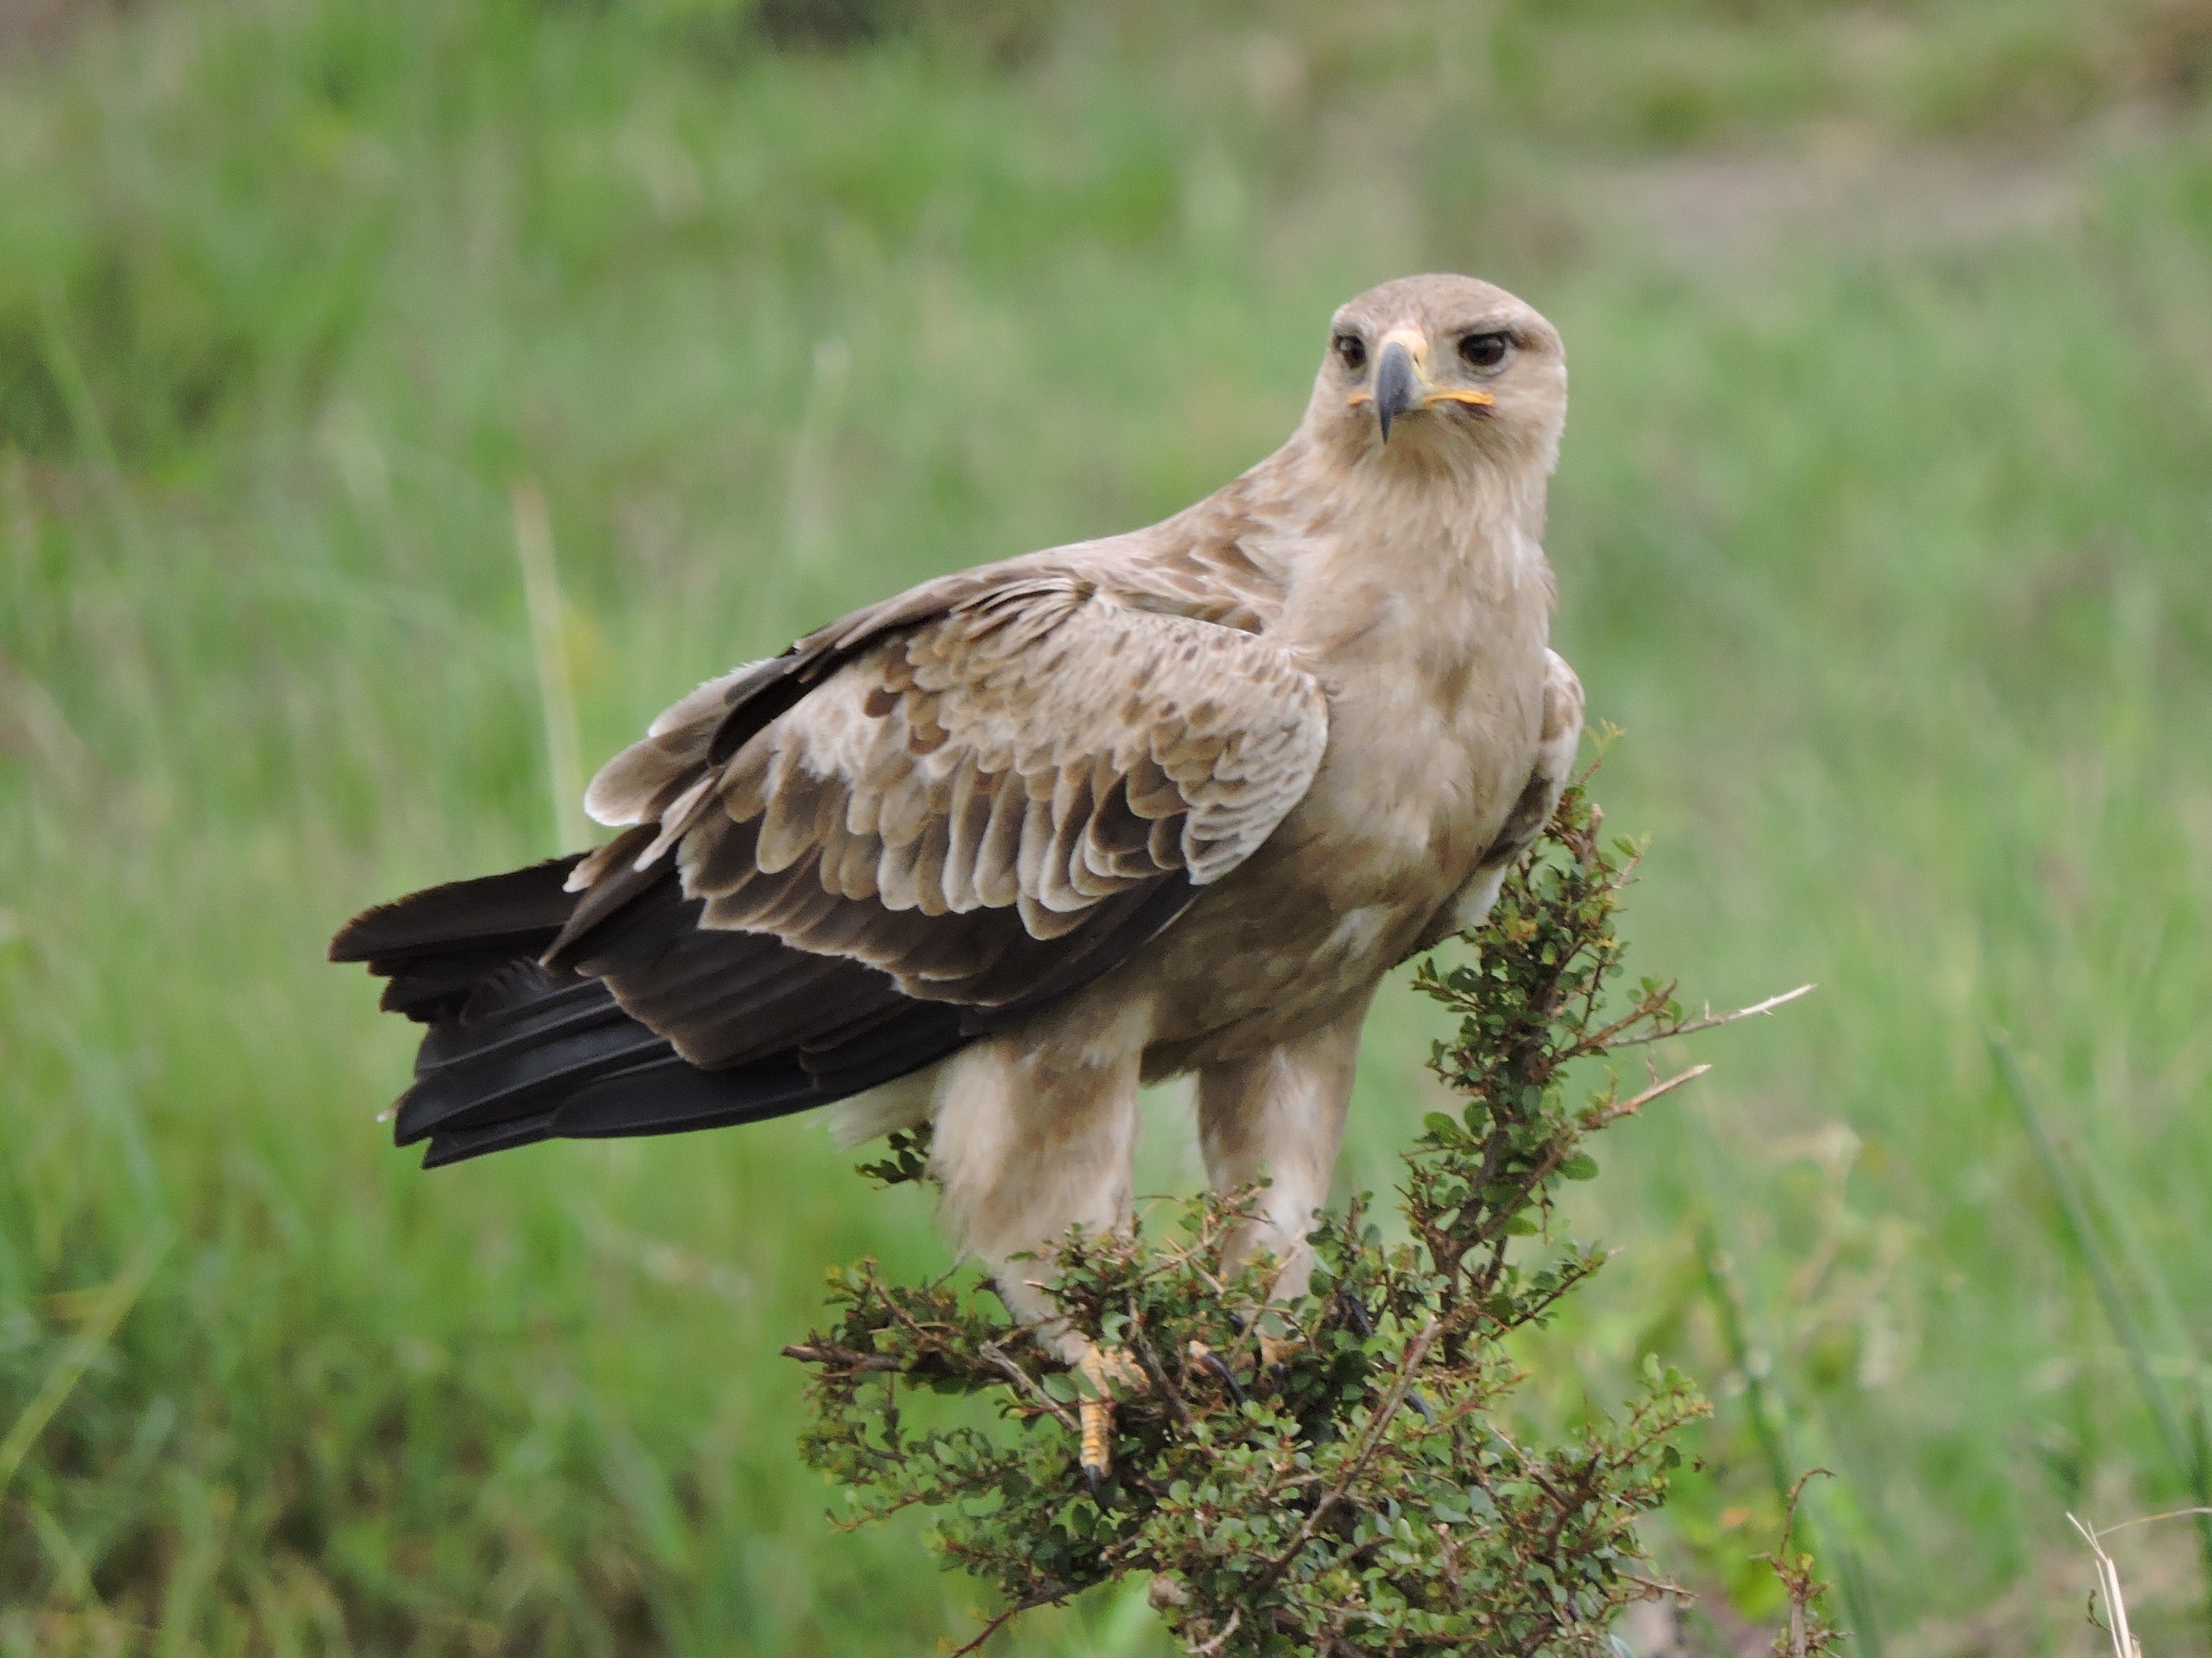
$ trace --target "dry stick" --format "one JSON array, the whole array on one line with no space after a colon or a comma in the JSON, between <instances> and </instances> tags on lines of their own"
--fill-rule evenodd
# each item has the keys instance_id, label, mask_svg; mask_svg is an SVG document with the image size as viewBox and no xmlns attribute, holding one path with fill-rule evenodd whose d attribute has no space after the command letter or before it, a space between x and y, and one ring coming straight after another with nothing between
<instances>
[{"instance_id":1,"label":"dry stick","mask_svg":"<svg viewBox=\"0 0 2212 1658\"><path fill-rule=\"evenodd\" d=\"M2109 1621L2107 1628L2116 1658L2141 1658L2140 1649L2136 1645L2130 1629L2125 1603L2116 1564L2100 1544L2097 1530L2087 1526L2070 1512L2065 1516L2084 1538L2094 1553L2100 1587L2108 1606Z\"/></svg>"},{"instance_id":2,"label":"dry stick","mask_svg":"<svg viewBox=\"0 0 2212 1658\"><path fill-rule=\"evenodd\" d=\"M1599 1119L1600 1127L1638 1113L1644 1106L1708 1072L1712 1067L1711 1064L1699 1064L1651 1085L1626 1102L1608 1108Z\"/></svg>"},{"instance_id":3,"label":"dry stick","mask_svg":"<svg viewBox=\"0 0 2212 1658\"><path fill-rule=\"evenodd\" d=\"M1038 1382L1009 1357L995 1341L985 1341L977 1347L979 1354L1018 1385L1026 1389L1066 1427L1072 1431L1080 1432L1079 1425L1065 1409L1045 1391Z\"/></svg>"},{"instance_id":4,"label":"dry stick","mask_svg":"<svg viewBox=\"0 0 2212 1658\"><path fill-rule=\"evenodd\" d=\"M1647 1590L1650 1599L1674 1598L1685 1606L1695 1605L1697 1598L1695 1593L1669 1580L1649 1577L1623 1570L1620 1574L1623 1579Z\"/></svg>"},{"instance_id":5,"label":"dry stick","mask_svg":"<svg viewBox=\"0 0 2212 1658\"><path fill-rule=\"evenodd\" d=\"M1166 1401L1180 1426L1187 1432L1195 1433L1196 1424L1184 1400L1167 1376L1139 1320L1133 1316L1129 1326L1133 1345L1140 1365L1156 1393Z\"/></svg>"},{"instance_id":6,"label":"dry stick","mask_svg":"<svg viewBox=\"0 0 2212 1658\"><path fill-rule=\"evenodd\" d=\"M1806 1615L1808 1603L1819 1590L1811 1573L1790 1552L1799 1503L1806 1485L1815 1477L1836 1478L1832 1470L1819 1467L1802 1473L1789 1490L1783 1532L1777 1552L1752 1558L1765 1559L1788 1591L1790 1605L1788 1640L1790 1658L1808 1658L1809 1635Z\"/></svg>"},{"instance_id":7,"label":"dry stick","mask_svg":"<svg viewBox=\"0 0 2212 1658\"><path fill-rule=\"evenodd\" d=\"M1689 1023L1620 1037L1607 1043L1611 1047L1632 1046L1693 1034L1728 1024L1752 1017L1768 1015L1782 1006L1809 994L1818 987L1810 981L1794 989L1723 1015L1707 1014Z\"/></svg>"},{"instance_id":8,"label":"dry stick","mask_svg":"<svg viewBox=\"0 0 2212 1658\"><path fill-rule=\"evenodd\" d=\"M947 1658L965 1658L979 1650L1008 1621L1024 1612L1053 1602L1058 1597L1044 1596L1027 1600L1008 1608L988 1621L976 1637L949 1655Z\"/></svg>"},{"instance_id":9,"label":"dry stick","mask_svg":"<svg viewBox=\"0 0 2212 1658\"><path fill-rule=\"evenodd\" d=\"M1609 1052L1613 1048L1627 1044L1624 1035L1640 1024L1650 1023L1654 1029L1637 1040L1650 1042L1676 1034L1676 1027L1664 1023L1661 1014L1677 987L1677 981L1649 989L1629 1011L1592 1031L1587 1027L1595 1019L1597 1001L1602 992L1602 981L1617 960L1593 975L1585 997L1581 1033L1571 1045L1559 1053L1558 1063L1562 1066L1577 1059Z\"/></svg>"},{"instance_id":10,"label":"dry stick","mask_svg":"<svg viewBox=\"0 0 2212 1658\"><path fill-rule=\"evenodd\" d=\"M852 1350L824 1345L787 1345L780 1350L781 1355L801 1362L825 1365L842 1365L854 1371L895 1371L901 1369L901 1361L890 1356L862 1353Z\"/></svg>"},{"instance_id":11,"label":"dry stick","mask_svg":"<svg viewBox=\"0 0 2212 1658\"><path fill-rule=\"evenodd\" d=\"M1232 1609L1229 1621L1215 1637L1190 1649L1194 1658L1212 1658L1219 1652L1241 1625L1241 1610Z\"/></svg>"},{"instance_id":12,"label":"dry stick","mask_svg":"<svg viewBox=\"0 0 2212 1658\"><path fill-rule=\"evenodd\" d=\"M2212 1515L2212 1507L2191 1506L2124 1521L2106 1527L2090 1527L2069 1512L2065 1517L2084 1538L2093 1551L2100 1587L2112 1613L2109 1632L2118 1658L2140 1658L2140 1649L2134 1644L2116 1563L2103 1547L2100 1539L2121 1529L2179 1518L2202 1518Z\"/></svg>"},{"instance_id":13,"label":"dry stick","mask_svg":"<svg viewBox=\"0 0 2212 1658\"><path fill-rule=\"evenodd\" d=\"M2178 1518L2212 1516L2212 1507L2191 1506L2148 1515L2144 1515L2097 1528L2097 1535L2101 1538L2120 1530L2140 1525L2154 1523Z\"/></svg>"}]
</instances>

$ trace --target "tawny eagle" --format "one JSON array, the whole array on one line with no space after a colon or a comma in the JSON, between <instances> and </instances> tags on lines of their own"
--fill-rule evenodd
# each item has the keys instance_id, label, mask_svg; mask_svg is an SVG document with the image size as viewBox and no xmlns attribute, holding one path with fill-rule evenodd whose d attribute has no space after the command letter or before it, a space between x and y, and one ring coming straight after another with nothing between
<instances>
[{"instance_id":1,"label":"tawny eagle","mask_svg":"<svg viewBox=\"0 0 2212 1658\"><path fill-rule=\"evenodd\" d=\"M1581 685L1547 641L1555 586L1539 539L1566 407L1565 357L1555 328L1511 294L1472 278L1433 274L1384 283L1337 312L1305 416L1284 446L1218 491L1154 526L947 574L847 616L685 695L592 780L586 808L619 834L592 853L419 892L355 919L331 950L389 979L382 1005L428 1025L396 1130L437 1165L553 1137L632 1136L723 1127L837 1102L853 1139L930 1120L945 1218L1019 1317L1045 1321L1051 1309L1008 1258L1128 1218L1139 1085L1191 1072L1207 1173L1224 1189L1270 1177L1253 1247L1275 1253L1291 1294L1311 1268L1304 1236L1338 1153L1360 1029L1378 983L1397 962L1480 917L1556 803L1582 732Z\"/></svg>"}]
</instances>

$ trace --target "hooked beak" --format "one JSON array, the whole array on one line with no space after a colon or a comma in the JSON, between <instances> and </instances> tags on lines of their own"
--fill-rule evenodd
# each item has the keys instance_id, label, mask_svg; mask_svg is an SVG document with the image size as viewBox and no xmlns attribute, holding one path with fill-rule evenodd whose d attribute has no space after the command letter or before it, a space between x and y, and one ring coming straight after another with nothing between
<instances>
[{"instance_id":1,"label":"hooked beak","mask_svg":"<svg viewBox=\"0 0 2212 1658\"><path fill-rule=\"evenodd\" d=\"M1405 342L1393 337L1384 344L1376 367L1374 398L1382 436L1387 444L1393 422L1402 415L1421 406L1423 387L1411 352Z\"/></svg>"},{"instance_id":2,"label":"hooked beak","mask_svg":"<svg viewBox=\"0 0 2212 1658\"><path fill-rule=\"evenodd\" d=\"M1434 386L1426 374L1427 341L1419 330L1400 326L1385 334L1378 354L1373 392L1355 392L1348 400L1352 406L1371 401L1375 406L1382 436L1387 444L1394 422L1405 415L1425 410L1441 403L1455 403L1475 412L1486 411L1495 402L1491 394L1475 390Z\"/></svg>"}]
</instances>

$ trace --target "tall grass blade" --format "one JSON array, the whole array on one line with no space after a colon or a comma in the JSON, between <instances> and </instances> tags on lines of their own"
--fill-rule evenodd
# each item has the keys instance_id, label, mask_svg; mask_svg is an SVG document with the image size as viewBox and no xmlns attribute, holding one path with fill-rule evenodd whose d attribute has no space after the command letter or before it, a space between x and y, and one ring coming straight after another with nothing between
<instances>
[{"instance_id":1,"label":"tall grass blade","mask_svg":"<svg viewBox=\"0 0 2212 1658\"><path fill-rule=\"evenodd\" d=\"M121 471L118 457L80 358L71 344L62 318L62 306L58 295L47 295L42 300L40 349L44 365L60 397L82 457L102 471L104 482L112 489Z\"/></svg>"},{"instance_id":2,"label":"tall grass blade","mask_svg":"<svg viewBox=\"0 0 2212 1658\"><path fill-rule=\"evenodd\" d=\"M2158 1378L2145 1332L2094 1217L2087 1197L2037 1105L2012 1047L2000 1033L1991 1033L1989 1041L1997 1075L2021 1121L2029 1144L2058 1203L2068 1231L2089 1273L2097 1297L2123 1350L2176 1479L2200 1509L2212 1509L2212 1458L2206 1455L2201 1399L2196 1423L2186 1431L2173 1400ZM2197 1516L2209 1618L2212 1618L2212 1513Z\"/></svg>"},{"instance_id":3,"label":"tall grass blade","mask_svg":"<svg viewBox=\"0 0 2212 1658\"><path fill-rule=\"evenodd\" d=\"M28 1452L67 1400L138 1297L168 1244L166 1238L143 1245L125 1268L93 1301L87 1320L48 1372L39 1390L0 1442L0 1497L5 1492Z\"/></svg>"},{"instance_id":4,"label":"tall grass blade","mask_svg":"<svg viewBox=\"0 0 2212 1658\"><path fill-rule=\"evenodd\" d=\"M1745 1382L1744 1400L1761 1457L1784 1513L1796 1514L1792 1494L1798 1489L1790 1473L1792 1465L1783 1416L1769 1397L1763 1376L1753 1364L1740 1290L1709 1218L1699 1221L1697 1246L1702 1271L1731 1365ZM1866 1571L1856 1548L1837 1537L1821 1547L1821 1529L1802 1516L1795 1521L1805 1536L1807 1548L1817 1555L1824 1552L1834 1560L1853 1637L1866 1658L1881 1658L1882 1648Z\"/></svg>"},{"instance_id":5,"label":"tall grass blade","mask_svg":"<svg viewBox=\"0 0 2212 1658\"><path fill-rule=\"evenodd\" d=\"M1753 1363L1743 1315L1741 1293L1709 1221L1700 1223L1698 1242L1700 1264L1731 1365L1744 1380L1746 1406L1771 1484L1784 1512L1788 1511L1792 1483L1784 1433L1767 1400L1764 1380Z\"/></svg>"},{"instance_id":6,"label":"tall grass blade","mask_svg":"<svg viewBox=\"0 0 2212 1658\"><path fill-rule=\"evenodd\" d=\"M80 458L92 473L118 539L134 551L143 551L144 538L125 481L119 456L80 356L73 346L64 319L64 306L58 294L49 292L40 296L40 361L62 400Z\"/></svg>"},{"instance_id":7,"label":"tall grass blade","mask_svg":"<svg viewBox=\"0 0 2212 1658\"><path fill-rule=\"evenodd\" d=\"M510 487L515 543L523 576L536 674L545 733L553 808L553 823L559 851L573 850L589 845L592 836L581 805L584 786L574 699L562 619L562 605L549 513L542 489L533 479L519 478Z\"/></svg>"},{"instance_id":8,"label":"tall grass blade","mask_svg":"<svg viewBox=\"0 0 2212 1658\"><path fill-rule=\"evenodd\" d=\"M832 491L831 447L850 375L851 350L842 339L832 336L818 341L815 348L805 404L789 458L784 532L758 585L755 603L754 634L771 649L791 628L785 612L792 576L825 560L833 545L836 503Z\"/></svg>"}]
</instances>

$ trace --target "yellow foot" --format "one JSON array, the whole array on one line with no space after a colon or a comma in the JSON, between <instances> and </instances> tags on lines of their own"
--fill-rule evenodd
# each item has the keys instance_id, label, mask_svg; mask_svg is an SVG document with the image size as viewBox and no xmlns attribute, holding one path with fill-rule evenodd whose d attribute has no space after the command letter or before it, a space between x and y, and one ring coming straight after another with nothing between
<instances>
[{"instance_id":1,"label":"yellow foot","mask_svg":"<svg viewBox=\"0 0 2212 1658\"><path fill-rule=\"evenodd\" d=\"M1263 1367L1271 1370L1285 1363L1296 1349L1296 1343L1275 1337L1263 1331L1259 1333L1258 1342L1261 1361Z\"/></svg>"},{"instance_id":2,"label":"yellow foot","mask_svg":"<svg viewBox=\"0 0 2212 1658\"><path fill-rule=\"evenodd\" d=\"M1119 1350L1087 1345L1075 1367L1089 1386L1078 1401L1080 1431L1079 1461L1084 1477L1096 1497L1110 1474L1110 1440L1113 1419L1113 1385L1141 1390L1146 1385L1142 1372Z\"/></svg>"}]
</instances>

